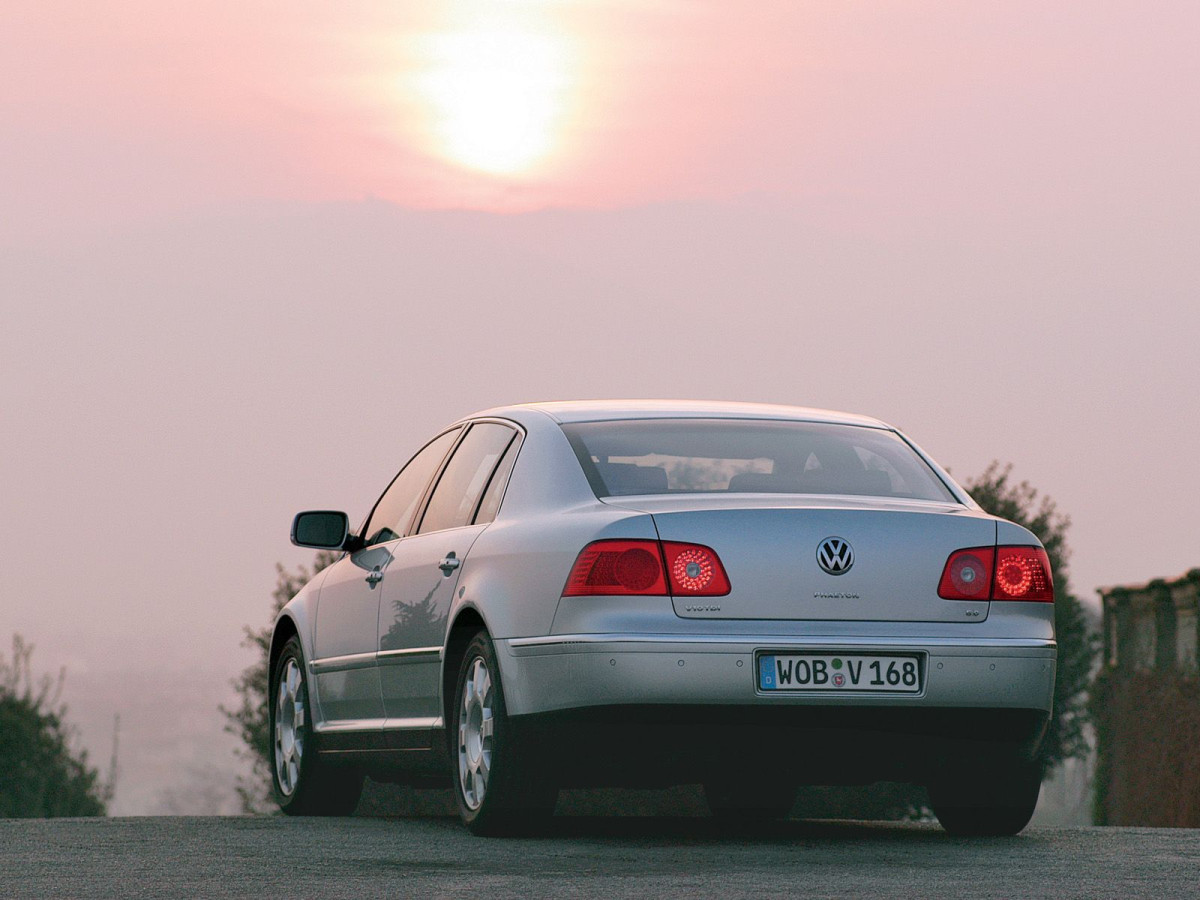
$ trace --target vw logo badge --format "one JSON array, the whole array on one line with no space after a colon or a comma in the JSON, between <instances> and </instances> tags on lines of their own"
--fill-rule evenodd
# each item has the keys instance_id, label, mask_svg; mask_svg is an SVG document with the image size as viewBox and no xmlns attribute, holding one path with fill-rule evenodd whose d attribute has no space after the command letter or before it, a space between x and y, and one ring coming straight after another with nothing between
<instances>
[{"instance_id":1,"label":"vw logo badge","mask_svg":"<svg viewBox=\"0 0 1200 900\"><path fill-rule=\"evenodd\" d=\"M835 536L824 539L817 547L817 560L822 570L831 575L840 575L850 570L854 563L854 556L852 548L847 540Z\"/></svg>"}]
</instances>

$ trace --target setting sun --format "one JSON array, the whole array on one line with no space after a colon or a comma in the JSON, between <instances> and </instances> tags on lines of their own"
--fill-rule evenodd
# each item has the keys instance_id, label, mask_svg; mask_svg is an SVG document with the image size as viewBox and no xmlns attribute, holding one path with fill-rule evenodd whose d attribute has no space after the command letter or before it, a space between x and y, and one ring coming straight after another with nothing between
<instances>
[{"instance_id":1,"label":"setting sun","mask_svg":"<svg viewBox=\"0 0 1200 900\"><path fill-rule=\"evenodd\" d=\"M427 106L436 153L464 167L499 175L524 173L547 158L559 144L570 82L570 54L567 40L529 27L509 26L429 35L423 42L428 67L416 82L419 93Z\"/></svg>"}]
</instances>

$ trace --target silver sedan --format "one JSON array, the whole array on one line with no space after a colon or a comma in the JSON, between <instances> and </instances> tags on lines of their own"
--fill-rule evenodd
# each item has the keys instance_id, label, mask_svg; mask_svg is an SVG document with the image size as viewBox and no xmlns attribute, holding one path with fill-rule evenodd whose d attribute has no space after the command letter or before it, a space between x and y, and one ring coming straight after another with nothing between
<instances>
[{"instance_id":1,"label":"silver sedan","mask_svg":"<svg viewBox=\"0 0 1200 900\"><path fill-rule=\"evenodd\" d=\"M533 404L488 410L449 426L413 455L353 532L344 512L309 511L295 517L291 538L297 545L343 551L286 605L276 623L269 657L274 795L288 814L344 814L355 808L365 777L422 784L452 783L463 821L478 834L510 833L550 815L560 787L703 785L713 815L733 821L786 816L800 785L903 781L928 785L933 810L949 832L1012 835L1028 824L1043 776L1039 752L1051 710L1056 660L1050 563L1033 533L983 512L948 474L896 429L868 417L794 407L708 402L589 401Z\"/></svg>"}]
</instances>

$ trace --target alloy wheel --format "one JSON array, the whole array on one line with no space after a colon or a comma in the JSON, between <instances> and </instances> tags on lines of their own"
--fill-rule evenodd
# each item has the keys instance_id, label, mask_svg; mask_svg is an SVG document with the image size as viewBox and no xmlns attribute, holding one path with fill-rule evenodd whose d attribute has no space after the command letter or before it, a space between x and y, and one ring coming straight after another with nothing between
<instances>
[{"instance_id":1,"label":"alloy wheel","mask_svg":"<svg viewBox=\"0 0 1200 900\"><path fill-rule=\"evenodd\" d=\"M468 669L461 693L458 727L458 767L460 787L464 801L470 810L480 809L486 795L492 764L494 717L493 711L494 689L492 678L485 661L477 656Z\"/></svg>"},{"instance_id":2,"label":"alloy wheel","mask_svg":"<svg viewBox=\"0 0 1200 900\"><path fill-rule=\"evenodd\" d=\"M274 748L275 769L279 788L283 795L290 796L295 792L298 784L304 749L304 732L307 702L304 681L300 668L295 658L289 658L279 679L275 711Z\"/></svg>"}]
</instances>

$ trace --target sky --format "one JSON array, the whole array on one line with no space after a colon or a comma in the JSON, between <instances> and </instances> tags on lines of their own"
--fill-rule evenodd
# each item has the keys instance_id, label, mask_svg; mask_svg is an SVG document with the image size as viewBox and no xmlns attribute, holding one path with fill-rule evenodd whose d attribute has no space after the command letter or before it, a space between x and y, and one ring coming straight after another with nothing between
<instances>
[{"instance_id":1,"label":"sky","mask_svg":"<svg viewBox=\"0 0 1200 900\"><path fill-rule=\"evenodd\" d=\"M266 622L277 561L291 568L311 558L287 542L291 514L302 508L342 508L358 519L410 453L441 426L476 409L525 400L601 397L711 398L793 403L871 414L900 426L963 480L1000 459L1070 515L1071 578L1078 594L1200 567L1196 334L1200 331L1200 54L1200 6L1181 2L707 2L703 0L424 0L420 3L15 1L0 7L0 537L11 553L0 590L0 634L19 632L36 645L35 667L68 670L68 700L113 673L204 678L219 699L249 655L239 644L242 625Z\"/></svg>"}]
</instances>

